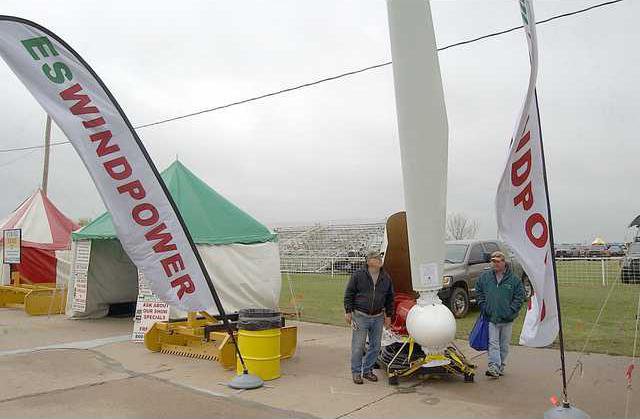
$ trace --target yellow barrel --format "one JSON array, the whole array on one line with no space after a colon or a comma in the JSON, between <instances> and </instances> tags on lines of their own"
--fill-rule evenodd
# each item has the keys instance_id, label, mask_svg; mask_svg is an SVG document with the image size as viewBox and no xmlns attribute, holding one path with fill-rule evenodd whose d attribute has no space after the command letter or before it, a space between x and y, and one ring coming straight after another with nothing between
<instances>
[{"instance_id":1,"label":"yellow barrel","mask_svg":"<svg viewBox=\"0 0 640 419\"><path fill-rule=\"evenodd\" d=\"M238 344L239 348L248 370L252 374L256 375L264 380L272 380L280 377L280 349L281 331L279 328L255 331L243 330L241 328L238 332ZM242 365L239 358L237 360L237 374L243 374Z\"/></svg>"}]
</instances>

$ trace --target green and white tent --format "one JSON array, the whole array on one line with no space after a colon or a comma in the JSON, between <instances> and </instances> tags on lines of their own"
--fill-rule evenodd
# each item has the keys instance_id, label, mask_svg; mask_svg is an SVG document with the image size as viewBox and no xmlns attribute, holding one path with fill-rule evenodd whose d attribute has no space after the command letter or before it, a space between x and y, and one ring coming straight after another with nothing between
<instances>
[{"instance_id":1,"label":"green and white tent","mask_svg":"<svg viewBox=\"0 0 640 419\"><path fill-rule=\"evenodd\" d=\"M161 174L184 219L223 303L225 310L232 312L244 308L277 308L281 286L280 261L276 235L262 224L219 194L177 160ZM138 290L138 271L124 251L117 237L108 211L72 235L74 258L66 313L73 318L95 318L107 316L110 304L136 302ZM209 312L215 315L217 311L213 306Z\"/></svg>"}]
</instances>

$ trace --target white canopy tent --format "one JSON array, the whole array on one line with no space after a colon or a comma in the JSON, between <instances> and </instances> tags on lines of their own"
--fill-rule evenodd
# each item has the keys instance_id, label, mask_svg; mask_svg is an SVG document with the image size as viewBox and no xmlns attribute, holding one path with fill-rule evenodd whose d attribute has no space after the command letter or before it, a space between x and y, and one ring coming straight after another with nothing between
<instances>
[{"instance_id":1,"label":"white canopy tent","mask_svg":"<svg viewBox=\"0 0 640 419\"><path fill-rule=\"evenodd\" d=\"M275 234L246 213L217 193L177 160L161 174L183 217L207 268L226 311L233 312L243 308L277 308L280 294L281 282L279 252ZM73 235L74 258L67 302L67 315L73 318L97 318L107 316L111 304L136 302L138 288L138 277L137 270L122 248L118 240L109 214L105 213ZM208 311L213 315L218 311L212 306ZM172 310L175 316L182 314Z\"/></svg>"}]
</instances>

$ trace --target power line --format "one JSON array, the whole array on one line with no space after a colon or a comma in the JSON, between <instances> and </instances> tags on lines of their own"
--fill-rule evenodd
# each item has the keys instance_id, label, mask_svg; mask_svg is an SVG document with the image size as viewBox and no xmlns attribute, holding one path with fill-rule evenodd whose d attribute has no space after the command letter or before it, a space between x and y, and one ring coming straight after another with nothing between
<instances>
[{"instance_id":1,"label":"power line","mask_svg":"<svg viewBox=\"0 0 640 419\"><path fill-rule=\"evenodd\" d=\"M351 71L291 87L218 106L149 123L132 127L137 130L195 116L228 108L282 94L350 76L392 65L391 61L381 63ZM550 17L536 22L536 25L544 24L559 19L587 12L599 8L622 2L624 0L612 0L581 9ZM506 34L523 28L525 26L521 25L504 30L447 45L436 50L443 51L452 48L466 45L486 39ZM0 153L35 149L45 147L42 145L7 149L0 149ZM69 141L60 141L51 144L51 146L65 144L69 144Z\"/></svg>"},{"instance_id":2,"label":"power line","mask_svg":"<svg viewBox=\"0 0 640 419\"><path fill-rule=\"evenodd\" d=\"M198 115L223 109L242 104L289 92L345 77L390 65L392 61L389 61L352 71L306 83L292 87L250 98L235 102L187 114L162 120L155 122L134 127L134 129L139 129L165 123Z\"/></svg>"},{"instance_id":3,"label":"power line","mask_svg":"<svg viewBox=\"0 0 640 419\"><path fill-rule=\"evenodd\" d=\"M258 96L220 106L207 109L142 125L133 128L140 129L194 116L223 109L250 102L308 87L330 81L350 76L371 70L391 65L393 61L388 61L382 63L318 80ZM437 49L439 51L443 51L448 49L473 43L482 40L512 32L525 27L521 25L512 28L471 39L451 44ZM536 22L536 25L547 23L554 20L586 12L597 8L607 6L624 0L612 0L582 9L558 15Z\"/></svg>"},{"instance_id":4,"label":"power line","mask_svg":"<svg viewBox=\"0 0 640 419\"><path fill-rule=\"evenodd\" d=\"M558 15L545 19L536 22L536 25L544 24L555 20L579 14L598 8L621 2L624 0L612 0L606 2L600 3L592 6ZM475 38L451 44L441 48L437 48L439 52L450 48L468 44L489 38L509 33L523 28L525 26L521 25L515 27Z\"/></svg>"},{"instance_id":5,"label":"power line","mask_svg":"<svg viewBox=\"0 0 640 419\"><path fill-rule=\"evenodd\" d=\"M0 153L12 152L17 151L23 151L37 149L44 148L44 145L33 145L35 146L17 147L18 148L4 149L0 150ZM68 141L59 141L50 143L50 146L55 146L59 145L70 144L70 141L66 140Z\"/></svg>"}]
</instances>

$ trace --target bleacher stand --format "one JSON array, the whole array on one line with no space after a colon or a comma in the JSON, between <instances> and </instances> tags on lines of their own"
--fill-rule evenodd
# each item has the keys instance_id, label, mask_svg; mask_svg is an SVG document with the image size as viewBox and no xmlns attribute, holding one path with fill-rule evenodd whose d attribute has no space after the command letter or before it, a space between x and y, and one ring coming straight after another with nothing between
<instances>
[{"instance_id":1,"label":"bleacher stand","mask_svg":"<svg viewBox=\"0 0 640 419\"><path fill-rule=\"evenodd\" d=\"M298 226L280 226L273 229L277 234L280 250L282 272L311 273L346 273L362 265L366 252L370 249L380 249L384 236L385 222L378 223L344 224L321 224Z\"/></svg>"}]
</instances>

